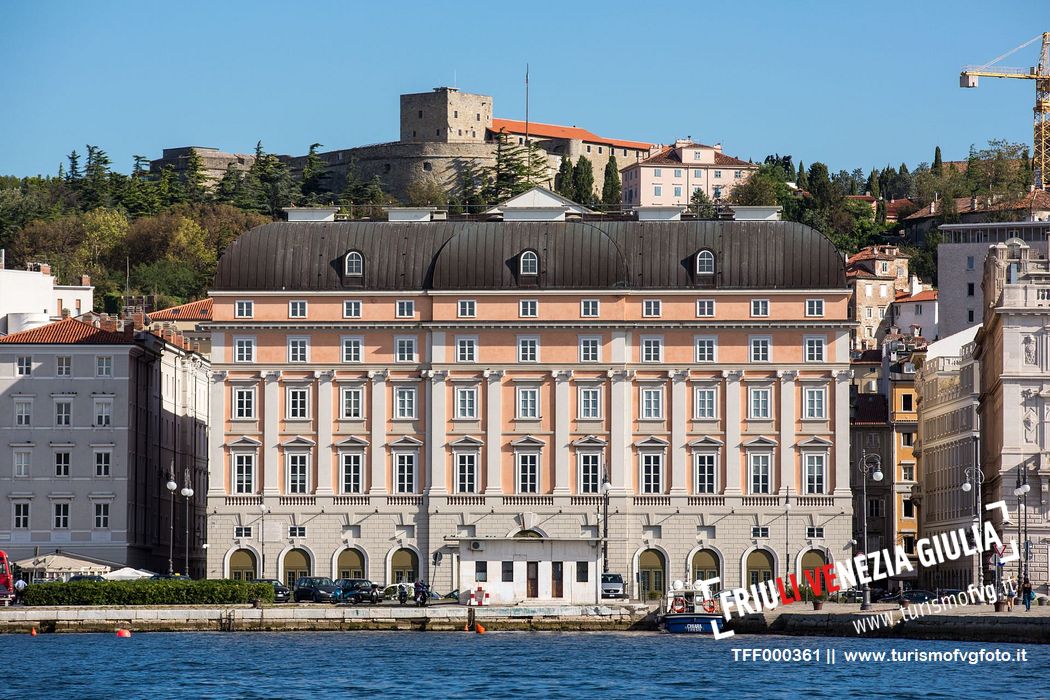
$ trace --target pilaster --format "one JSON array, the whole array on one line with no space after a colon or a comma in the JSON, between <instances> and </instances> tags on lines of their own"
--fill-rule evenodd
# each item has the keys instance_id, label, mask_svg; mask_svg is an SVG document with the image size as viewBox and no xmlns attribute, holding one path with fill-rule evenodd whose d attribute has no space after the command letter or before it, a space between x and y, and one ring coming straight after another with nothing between
<instances>
[{"instance_id":1,"label":"pilaster","mask_svg":"<svg viewBox=\"0 0 1050 700\"><path fill-rule=\"evenodd\" d=\"M386 370L369 371L371 401L370 410L370 448L369 493L373 495L383 495L387 494L386 481L386 469L387 381L389 374Z\"/></svg>"},{"instance_id":2,"label":"pilaster","mask_svg":"<svg viewBox=\"0 0 1050 700\"><path fill-rule=\"evenodd\" d=\"M485 462L486 477L485 490L485 495L499 495L503 493L501 478L502 411L502 380L505 373L503 370L485 370L483 374L487 381L486 392L486 429Z\"/></svg>"}]
</instances>

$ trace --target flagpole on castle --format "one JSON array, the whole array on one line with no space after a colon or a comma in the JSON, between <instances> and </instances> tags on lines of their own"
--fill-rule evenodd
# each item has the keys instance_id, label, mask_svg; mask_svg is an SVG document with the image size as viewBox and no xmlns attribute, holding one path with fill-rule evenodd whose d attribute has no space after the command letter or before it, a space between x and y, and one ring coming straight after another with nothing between
<instances>
[{"instance_id":1,"label":"flagpole on castle","mask_svg":"<svg viewBox=\"0 0 1050 700\"><path fill-rule=\"evenodd\" d=\"M525 77L525 138L527 150L527 165L526 170L528 184L532 184L531 178L532 174L531 143L529 132L529 66L527 62Z\"/></svg>"}]
</instances>

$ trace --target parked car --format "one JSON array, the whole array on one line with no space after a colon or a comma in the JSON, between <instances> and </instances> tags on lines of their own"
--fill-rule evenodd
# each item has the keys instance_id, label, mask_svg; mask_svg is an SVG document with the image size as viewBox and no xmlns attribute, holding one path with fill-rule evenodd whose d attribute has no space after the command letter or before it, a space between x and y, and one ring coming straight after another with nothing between
<instances>
[{"instance_id":1,"label":"parked car","mask_svg":"<svg viewBox=\"0 0 1050 700\"><path fill-rule=\"evenodd\" d=\"M603 573L601 577L601 598L614 598L625 599L627 596L622 575L617 573Z\"/></svg>"},{"instance_id":2,"label":"parked car","mask_svg":"<svg viewBox=\"0 0 1050 700\"><path fill-rule=\"evenodd\" d=\"M287 586L277 579L256 579L251 582L254 583L267 583L272 585L274 589L274 603L287 603L291 597L291 591Z\"/></svg>"},{"instance_id":3,"label":"parked car","mask_svg":"<svg viewBox=\"0 0 1050 700\"><path fill-rule=\"evenodd\" d=\"M335 583L335 599L339 602L351 604L369 603L373 601L373 588L376 586L370 580L364 579L338 579ZM378 590L375 596L378 600Z\"/></svg>"},{"instance_id":4,"label":"parked car","mask_svg":"<svg viewBox=\"0 0 1050 700\"><path fill-rule=\"evenodd\" d=\"M318 603L335 601L336 586L330 577L302 577L296 581L293 591L293 598L295 602L310 601Z\"/></svg>"},{"instance_id":5,"label":"parked car","mask_svg":"<svg viewBox=\"0 0 1050 700\"><path fill-rule=\"evenodd\" d=\"M410 601L414 595L414 586L413 584L401 582L389 585L383 589L381 597L384 600L397 600L399 590L403 588L407 592L407 597Z\"/></svg>"}]
</instances>

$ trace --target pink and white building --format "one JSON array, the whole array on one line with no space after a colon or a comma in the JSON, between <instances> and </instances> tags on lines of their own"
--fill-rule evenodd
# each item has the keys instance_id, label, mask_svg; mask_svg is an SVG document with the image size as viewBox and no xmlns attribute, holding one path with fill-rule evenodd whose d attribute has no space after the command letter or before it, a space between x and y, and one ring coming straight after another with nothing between
<instances>
[{"instance_id":1,"label":"pink and white building","mask_svg":"<svg viewBox=\"0 0 1050 700\"><path fill-rule=\"evenodd\" d=\"M711 200L725 200L734 187L745 182L760 166L723 154L721 143L711 146L678 139L673 146L666 147L654 155L621 169L622 181L622 199L624 207L653 206L688 206L695 191L702 190Z\"/></svg>"}]
</instances>

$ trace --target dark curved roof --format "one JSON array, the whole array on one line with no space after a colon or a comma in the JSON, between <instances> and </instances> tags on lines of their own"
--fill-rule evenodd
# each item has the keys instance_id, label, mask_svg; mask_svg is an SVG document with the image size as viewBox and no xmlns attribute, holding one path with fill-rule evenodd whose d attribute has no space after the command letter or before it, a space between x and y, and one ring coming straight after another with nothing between
<instances>
[{"instance_id":1,"label":"dark curved roof","mask_svg":"<svg viewBox=\"0 0 1050 700\"><path fill-rule=\"evenodd\" d=\"M519 289L686 288L845 289L844 259L826 237L808 226L791 222L745 221L666 221L481 222L449 221L425 223L351 222L313 223L279 221L250 230L233 242L220 259L213 287L214 291L259 290L316 290ZM517 277L517 257L527 248L538 251L541 273L533 279ZM343 258L351 249L363 253L365 277L356 279L343 277ZM715 252L716 275L695 276L695 255L704 248Z\"/></svg>"}]
</instances>

